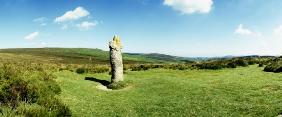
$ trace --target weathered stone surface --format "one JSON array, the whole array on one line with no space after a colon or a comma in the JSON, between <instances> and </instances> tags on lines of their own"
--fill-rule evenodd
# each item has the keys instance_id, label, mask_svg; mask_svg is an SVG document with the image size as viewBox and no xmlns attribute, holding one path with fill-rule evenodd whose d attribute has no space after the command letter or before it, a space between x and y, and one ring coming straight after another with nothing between
<instances>
[{"instance_id":1,"label":"weathered stone surface","mask_svg":"<svg viewBox=\"0 0 282 117\"><path fill-rule=\"evenodd\" d=\"M116 82L123 81L123 66L122 53L121 51L122 47L121 42L119 36L115 35L112 41L109 42L110 54L111 74L112 72L111 82Z\"/></svg>"}]
</instances>

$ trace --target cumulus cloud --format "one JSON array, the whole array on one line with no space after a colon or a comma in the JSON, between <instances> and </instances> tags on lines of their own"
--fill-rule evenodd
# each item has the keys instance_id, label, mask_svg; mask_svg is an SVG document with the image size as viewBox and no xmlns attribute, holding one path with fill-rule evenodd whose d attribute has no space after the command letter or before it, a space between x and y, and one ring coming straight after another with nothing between
<instances>
[{"instance_id":1,"label":"cumulus cloud","mask_svg":"<svg viewBox=\"0 0 282 117\"><path fill-rule=\"evenodd\" d=\"M60 23L63 22L76 20L89 15L90 14L87 10L82 7L77 7L76 9L69 11L68 11L63 15L59 17L58 16L55 20L56 23Z\"/></svg>"},{"instance_id":2,"label":"cumulus cloud","mask_svg":"<svg viewBox=\"0 0 282 117\"><path fill-rule=\"evenodd\" d=\"M252 33L253 32L248 29L244 28L242 24L241 23L235 31L235 34L244 35L251 35Z\"/></svg>"},{"instance_id":3,"label":"cumulus cloud","mask_svg":"<svg viewBox=\"0 0 282 117\"><path fill-rule=\"evenodd\" d=\"M169 6L173 8L175 10L179 11L184 14L201 13L208 13L210 12L212 8L213 2L212 0L164 0L163 4L167 6Z\"/></svg>"},{"instance_id":4,"label":"cumulus cloud","mask_svg":"<svg viewBox=\"0 0 282 117\"><path fill-rule=\"evenodd\" d=\"M90 29L94 27L99 23L97 22L91 22L85 21L79 24L77 24L77 26L79 29L86 30Z\"/></svg>"},{"instance_id":5,"label":"cumulus cloud","mask_svg":"<svg viewBox=\"0 0 282 117\"><path fill-rule=\"evenodd\" d=\"M32 40L39 36L39 32L37 31L35 32L34 32L30 34L28 34L28 35L23 38L27 40Z\"/></svg>"},{"instance_id":6,"label":"cumulus cloud","mask_svg":"<svg viewBox=\"0 0 282 117\"><path fill-rule=\"evenodd\" d=\"M248 29L243 26L243 24L240 24L235 31L234 34L245 36L253 36L260 37L261 35L261 33L252 31L253 30Z\"/></svg>"},{"instance_id":7,"label":"cumulus cloud","mask_svg":"<svg viewBox=\"0 0 282 117\"><path fill-rule=\"evenodd\" d=\"M46 20L48 19L44 17L41 17L34 19L33 22L37 23L41 26L46 26L47 25Z\"/></svg>"},{"instance_id":8,"label":"cumulus cloud","mask_svg":"<svg viewBox=\"0 0 282 117\"><path fill-rule=\"evenodd\" d=\"M275 29L274 30L274 34L278 36L282 36L282 25L281 25Z\"/></svg>"}]
</instances>

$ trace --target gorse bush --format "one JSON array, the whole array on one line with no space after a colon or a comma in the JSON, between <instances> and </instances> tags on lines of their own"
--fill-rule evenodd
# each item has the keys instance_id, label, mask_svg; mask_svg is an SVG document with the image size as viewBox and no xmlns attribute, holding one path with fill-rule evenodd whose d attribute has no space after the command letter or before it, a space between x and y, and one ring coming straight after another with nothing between
<instances>
[{"instance_id":1,"label":"gorse bush","mask_svg":"<svg viewBox=\"0 0 282 117\"><path fill-rule=\"evenodd\" d=\"M98 65L88 64L81 65L75 64L70 64L66 65L58 65L59 69L58 67L58 71L67 70L73 72L75 72L79 74L88 73L105 73L110 71L110 66L108 65L102 65L96 64Z\"/></svg>"},{"instance_id":2,"label":"gorse bush","mask_svg":"<svg viewBox=\"0 0 282 117\"><path fill-rule=\"evenodd\" d=\"M165 69L180 70L184 70L191 69L191 64L133 64L131 65L125 65L125 69L127 70L136 71L145 71L151 69L161 68Z\"/></svg>"},{"instance_id":3,"label":"gorse bush","mask_svg":"<svg viewBox=\"0 0 282 117\"><path fill-rule=\"evenodd\" d=\"M86 69L85 71L85 68L77 68L76 71L76 73L81 74L85 73Z\"/></svg>"},{"instance_id":4,"label":"gorse bush","mask_svg":"<svg viewBox=\"0 0 282 117\"><path fill-rule=\"evenodd\" d=\"M9 80L4 84L2 84L0 96L1 104L4 104L10 107L14 108L18 106L19 102L23 101L31 103L33 103L37 101L38 95L36 91L36 90L30 88L33 88L27 85L29 85L28 82L18 78L14 78L16 79Z\"/></svg>"},{"instance_id":5,"label":"gorse bush","mask_svg":"<svg viewBox=\"0 0 282 117\"><path fill-rule=\"evenodd\" d=\"M152 69L160 68L165 69L178 70L199 69L206 69L217 70L225 68L230 68L245 67L249 65L260 64L266 65L267 64L272 61L271 60L271 59L267 57L237 57L239 58L223 59L218 59L206 61L197 62L191 62L184 64L133 64L125 64L124 67L124 72L125 74L127 70L134 71L144 71ZM57 69L57 71L66 70L80 74L87 73L104 73L109 72L110 75L111 70L109 65L97 64L82 64L84 65L78 64L66 64L68 65L62 64L60 64L56 66L59 68L54 68L52 69Z\"/></svg>"},{"instance_id":6,"label":"gorse bush","mask_svg":"<svg viewBox=\"0 0 282 117\"><path fill-rule=\"evenodd\" d=\"M232 68L243 67L247 67L249 65L258 64L259 62L258 60L249 58L232 58L234 59L220 60L216 60L203 62L192 65L192 68L197 69L208 69L217 70L225 68Z\"/></svg>"},{"instance_id":7,"label":"gorse bush","mask_svg":"<svg viewBox=\"0 0 282 117\"><path fill-rule=\"evenodd\" d=\"M260 63L259 62L259 61L255 59L247 58L233 58L235 59L217 60L207 61L195 63L179 64L139 64L125 65L125 69L127 70L136 71L145 71L151 69L159 68L175 70L180 70L197 69L206 69L217 70L225 68L231 68L242 67L246 67L250 64L251 65Z\"/></svg>"},{"instance_id":8,"label":"gorse bush","mask_svg":"<svg viewBox=\"0 0 282 117\"><path fill-rule=\"evenodd\" d=\"M134 66L133 66L130 68L132 72L133 71L145 71L150 69L151 67L148 65L136 65Z\"/></svg>"},{"instance_id":9,"label":"gorse bush","mask_svg":"<svg viewBox=\"0 0 282 117\"><path fill-rule=\"evenodd\" d=\"M26 63L5 63L2 65L0 65L0 107L10 108L11 109L8 113L4 113L9 109L0 109L0 116L8 114L15 114L25 116L69 116L72 114L67 106L66 106L58 99L56 97L61 91L60 87L56 83L54 80L56 77L48 70L46 70L42 65L41 69L38 65L33 66L32 64Z\"/></svg>"},{"instance_id":10,"label":"gorse bush","mask_svg":"<svg viewBox=\"0 0 282 117\"><path fill-rule=\"evenodd\" d=\"M282 58L278 57L280 58L277 58L275 59L264 68L264 71L269 72L274 72L279 73L277 72L282 72Z\"/></svg>"},{"instance_id":11,"label":"gorse bush","mask_svg":"<svg viewBox=\"0 0 282 117\"><path fill-rule=\"evenodd\" d=\"M231 62L227 63L227 68L236 68L237 66L234 62Z\"/></svg>"},{"instance_id":12,"label":"gorse bush","mask_svg":"<svg viewBox=\"0 0 282 117\"><path fill-rule=\"evenodd\" d=\"M102 73L109 72L110 71L110 67L109 66L99 65L92 66L94 65L90 66L83 66L76 69L76 73L80 74L87 73Z\"/></svg>"},{"instance_id":13,"label":"gorse bush","mask_svg":"<svg viewBox=\"0 0 282 117\"><path fill-rule=\"evenodd\" d=\"M192 66L195 68L200 69L209 69L216 70L220 69L225 68L225 64L221 63L223 62L216 61L214 62L209 62L197 64Z\"/></svg>"},{"instance_id":14,"label":"gorse bush","mask_svg":"<svg viewBox=\"0 0 282 117\"><path fill-rule=\"evenodd\" d=\"M86 68L87 73L105 73L110 71L110 66L100 65L96 65L92 66Z\"/></svg>"},{"instance_id":15,"label":"gorse bush","mask_svg":"<svg viewBox=\"0 0 282 117\"><path fill-rule=\"evenodd\" d=\"M235 60L234 62L236 66L240 66L245 67L249 65L248 63L255 64L254 61L250 62L247 61L242 59L237 59L239 60Z\"/></svg>"}]
</instances>

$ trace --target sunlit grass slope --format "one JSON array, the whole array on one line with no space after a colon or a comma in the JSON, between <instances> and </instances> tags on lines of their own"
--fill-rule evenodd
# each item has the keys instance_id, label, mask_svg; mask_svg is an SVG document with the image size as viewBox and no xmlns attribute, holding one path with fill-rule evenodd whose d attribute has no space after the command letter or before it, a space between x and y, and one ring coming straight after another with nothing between
<instances>
[{"instance_id":1,"label":"sunlit grass slope","mask_svg":"<svg viewBox=\"0 0 282 117\"><path fill-rule=\"evenodd\" d=\"M256 66L250 66L250 67L231 69L215 70L189 70L185 71L157 69L147 71L131 72L127 72L124 79L132 85L126 89L115 91L105 91L95 88L99 83L85 79L85 77L94 77L103 80L109 80L110 77L107 73L103 74L88 74L80 75L67 71L55 73L58 77L57 81L60 85L62 89L62 93L60 96L63 100L70 108L74 116L148 116L173 116L177 117L182 116L232 116L236 117L241 116L276 116L282 112L282 73L271 73L263 72L262 69Z\"/></svg>"},{"instance_id":2,"label":"sunlit grass slope","mask_svg":"<svg viewBox=\"0 0 282 117\"><path fill-rule=\"evenodd\" d=\"M17 55L25 55L34 56L34 58L40 57L46 59L44 60L49 60L52 62L56 62L65 63L70 64L68 63L81 64L108 64L109 62L109 55L108 51L104 51L99 49L79 48L19 48L17 49L0 49L0 53L12 54ZM153 55L136 54L132 54L124 53L123 56L124 62L125 64L130 63L175 63L184 62L179 59L173 56L169 56L167 55L164 59L163 55L157 55L151 56Z\"/></svg>"}]
</instances>

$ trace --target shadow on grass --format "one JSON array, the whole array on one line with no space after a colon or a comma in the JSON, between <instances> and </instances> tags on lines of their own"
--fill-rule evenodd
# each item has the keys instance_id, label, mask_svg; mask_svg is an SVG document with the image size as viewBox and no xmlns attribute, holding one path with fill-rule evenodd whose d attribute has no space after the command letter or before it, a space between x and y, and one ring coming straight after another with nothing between
<instances>
[{"instance_id":1,"label":"shadow on grass","mask_svg":"<svg viewBox=\"0 0 282 117\"><path fill-rule=\"evenodd\" d=\"M85 80L93 81L101 84L105 86L107 86L112 83L108 82L110 81L98 79L93 77L85 77Z\"/></svg>"}]
</instances>

